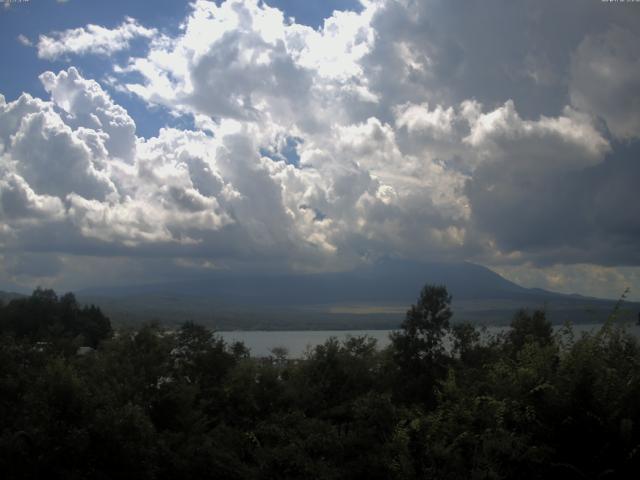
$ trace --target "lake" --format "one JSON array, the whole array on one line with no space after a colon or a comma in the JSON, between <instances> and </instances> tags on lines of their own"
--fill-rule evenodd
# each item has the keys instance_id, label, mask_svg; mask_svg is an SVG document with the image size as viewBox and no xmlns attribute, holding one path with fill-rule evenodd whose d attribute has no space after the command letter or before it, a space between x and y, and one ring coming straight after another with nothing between
<instances>
[{"instance_id":1,"label":"lake","mask_svg":"<svg viewBox=\"0 0 640 480\"><path fill-rule=\"evenodd\" d=\"M379 348L383 348L389 344L389 335L393 330L323 330L321 331L237 331L217 332L227 342L242 341L250 350L252 356L262 357L270 355L270 350L275 347L285 347L289 354L289 358L301 358L306 350L321 344L331 337L335 337L342 341L349 336L357 337L367 335L376 339ZM582 324L572 326L577 338L581 332L591 331L601 326L601 324ZM505 331L509 327L486 327L486 335L493 335ZM627 329L635 335L640 338L640 326L634 325L627 325ZM554 326L555 330L563 326Z\"/></svg>"}]
</instances>

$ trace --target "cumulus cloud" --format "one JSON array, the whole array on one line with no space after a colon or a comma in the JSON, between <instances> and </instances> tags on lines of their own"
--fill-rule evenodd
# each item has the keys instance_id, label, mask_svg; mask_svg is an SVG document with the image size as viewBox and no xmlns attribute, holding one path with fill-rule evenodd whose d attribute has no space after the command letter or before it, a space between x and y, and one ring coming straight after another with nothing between
<instances>
[{"instance_id":1,"label":"cumulus cloud","mask_svg":"<svg viewBox=\"0 0 640 480\"><path fill-rule=\"evenodd\" d=\"M16 172L23 176L39 193L60 196L70 192L77 192L89 198L105 199L109 194L115 192L114 186L106 173L98 167L90 149L77 133L64 123L60 117L50 111L41 111L23 118L19 129L12 137L11 148L6 157L11 159Z\"/></svg>"},{"instance_id":2,"label":"cumulus cloud","mask_svg":"<svg viewBox=\"0 0 640 480\"><path fill-rule=\"evenodd\" d=\"M563 115L554 118L542 117L536 121L523 120L517 112L513 101L509 100L501 107L476 117L471 125L470 133L464 140L477 150L479 157L488 162L498 162L507 160L503 166L517 168L521 174L537 171L548 173L585 168L601 162L605 153L609 150L609 143L594 127L590 118L568 107L564 110Z\"/></svg>"},{"instance_id":3,"label":"cumulus cloud","mask_svg":"<svg viewBox=\"0 0 640 480\"><path fill-rule=\"evenodd\" d=\"M55 105L70 115L67 122L75 128L84 127L106 134L104 145L110 156L130 160L134 158L136 139L135 134L136 124L124 108L114 103L106 92L93 80L86 80L81 76L76 68L72 67L66 71L62 71L56 75L51 72L46 72L39 76L45 90L50 94Z\"/></svg>"},{"instance_id":4,"label":"cumulus cloud","mask_svg":"<svg viewBox=\"0 0 640 480\"><path fill-rule=\"evenodd\" d=\"M232 0L219 4L200 0L194 3L192 12L185 21L183 34L176 38L154 43L147 56L132 59L123 72L134 72L142 76L144 83L127 83L125 87L150 103L163 105L182 113L203 114L210 117L294 124L296 128L311 130L323 128L336 117L350 114L337 99L372 102L377 98L368 90L359 61L369 52L374 40L374 34L369 22L377 7L372 4L361 13L337 12L325 21L323 28L319 30L287 21L281 11L254 0L244 1ZM303 111L298 108L302 103L311 106ZM338 108L327 108L331 102ZM212 91L225 93L212 96Z\"/></svg>"},{"instance_id":5,"label":"cumulus cloud","mask_svg":"<svg viewBox=\"0 0 640 480\"><path fill-rule=\"evenodd\" d=\"M23 178L15 174L9 174L0 181L0 207L2 208L3 218L22 223L37 220L54 221L60 218L64 215L64 208L62 202L58 197L36 194Z\"/></svg>"},{"instance_id":6,"label":"cumulus cloud","mask_svg":"<svg viewBox=\"0 0 640 480\"><path fill-rule=\"evenodd\" d=\"M129 18L117 29L89 26L41 37L38 46L42 58L91 53L102 55L127 48L135 37L152 39L148 51L114 67L111 84L146 102L193 121L194 131L164 128L153 138L137 137L135 120L98 83L72 68L39 76L49 100L24 95L9 103L0 97L0 193L4 248L19 250L26 245L67 254L76 253L178 259L186 266L237 262L306 270L341 269L388 255L419 259L467 259L501 266L527 264L548 267L558 263L640 264L637 242L638 223L632 184L637 175L636 144L620 146L615 141L637 137L637 53L631 49L630 19L611 8L605 16L600 5L555 5L525 2L524 10L498 2L465 6L465 16L456 2L365 2L360 12L334 12L318 30L292 22L279 10L257 0L197 1L175 36L163 36ZM583 27L550 32L547 23L566 19L576 8L584 12ZM601 72L612 72L611 89L597 89ZM34 245L44 232L56 241Z\"/></svg>"},{"instance_id":7,"label":"cumulus cloud","mask_svg":"<svg viewBox=\"0 0 640 480\"><path fill-rule=\"evenodd\" d=\"M153 38L158 32L154 29L145 28L132 18L126 18L122 24L115 28L111 29L92 24L82 27L52 33L48 35L40 35L36 46L39 58L53 60L70 55L77 55L94 54L107 56L119 51L128 49L132 40L138 38Z\"/></svg>"},{"instance_id":8,"label":"cumulus cloud","mask_svg":"<svg viewBox=\"0 0 640 480\"><path fill-rule=\"evenodd\" d=\"M26 234L33 225L24 225L26 219L44 217L52 229L76 228L79 236L103 242L120 242L126 246L148 242L189 242L187 229L206 230L215 229L231 220L222 212L212 191L202 194L194 186L188 171L182 168L186 161L184 155L175 157L177 145L165 145L165 151L158 153L149 145L154 142L141 142L137 156L135 125L123 109L115 104L96 82L84 79L74 68L56 74L47 71L41 77L45 89L51 93L51 103L35 99L25 94L16 101L0 105L0 127L4 148L0 164L3 222L16 233L15 242L19 244L21 231ZM169 148L173 156L165 154ZM207 181L201 176L197 182Z\"/></svg>"},{"instance_id":9,"label":"cumulus cloud","mask_svg":"<svg viewBox=\"0 0 640 480\"><path fill-rule=\"evenodd\" d=\"M499 249L509 252L530 252L545 247L550 249L568 245L589 231L589 222L585 217L589 213L581 195L574 197L580 175L586 170L603 163L610 148L609 143L595 130L588 117L567 108L562 116L555 118L542 117L536 121L525 121L517 113L512 102L507 102L504 106L477 117L464 141L473 147L478 156L475 170L467 183L466 194L471 202L475 227L491 235Z\"/></svg>"},{"instance_id":10,"label":"cumulus cloud","mask_svg":"<svg viewBox=\"0 0 640 480\"><path fill-rule=\"evenodd\" d=\"M453 106L446 109L438 105L430 112L428 103L417 105L408 103L401 106L396 109L396 125L400 128L406 128L411 134L420 133L425 134L435 139L448 136L452 133L453 123L455 116Z\"/></svg>"}]
</instances>

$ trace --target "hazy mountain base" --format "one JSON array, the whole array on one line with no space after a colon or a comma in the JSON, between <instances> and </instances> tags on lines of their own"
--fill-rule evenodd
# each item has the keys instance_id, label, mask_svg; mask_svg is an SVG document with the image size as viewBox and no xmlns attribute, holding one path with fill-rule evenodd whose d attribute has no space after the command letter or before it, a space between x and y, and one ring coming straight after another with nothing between
<instances>
[{"instance_id":1,"label":"hazy mountain base","mask_svg":"<svg viewBox=\"0 0 640 480\"><path fill-rule=\"evenodd\" d=\"M99 305L116 325L138 325L146 321L155 320L168 325L177 325L185 321L194 321L218 330L332 330L393 329L398 328L406 313L406 305L346 304L314 305L289 307L285 306L233 305L205 298L156 295L119 298L84 296L78 297L82 303ZM476 324L501 326L509 324L515 311L521 308L544 308L551 323L558 325L570 321L576 324L585 323L597 323L611 312L615 305L615 301L579 298L564 300L527 302L515 300L462 300L453 302L454 322L468 321ZM634 322L640 307L638 303L626 303L620 312L620 319L629 322Z\"/></svg>"},{"instance_id":2,"label":"hazy mountain base","mask_svg":"<svg viewBox=\"0 0 640 480\"><path fill-rule=\"evenodd\" d=\"M482 266L469 263L421 263L398 260L386 260L354 271L313 274L258 273L217 271L201 278L154 284L87 288L77 293L80 303L99 305L115 324L135 326L152 319L173 326L189 320L220 330L328 330L395 329L400 325L408 306L414 300L413 292L419 291L425 283L446 285L453 297L454 322L468 321L478 324L502 326L508 324L514 312L521 308L544 309L552 323L597 323L611 312L617 302L575 295L569 295L519 286ZM635 322L640 303L625 303L624 320ZM18 294L5 294L5 303Z\"/></svg>"},{"instance_id":3,"label":"hazy mountain base","mask_svg":"<svg viewBox=\"0 0 640 480\"><path fill-rule=\"evenodd\" d=\"M485 267L467 262L451 263L433 262L425 263L389 259L353 271L312 274L289 274L218 271L201 278L157 284L120 286L86 289L77 293L81 302L98 304L115 323L136 325L145 320L154 319L166 324L177 324L189 319L220 330L305 330L352 329L393 329L398 327L415 292L420 290L425 283L446 285L453 298L454 320L491 325L507 325L515 311L521 308L544 309L552 323L561 324L568 320L577 323L597 323L614 308L616 301L563 294L517 285ZM638 312L640 304L626 304L628 310ZM630 312L626 319L636 321Z\"/></svg>"}]
</instances>

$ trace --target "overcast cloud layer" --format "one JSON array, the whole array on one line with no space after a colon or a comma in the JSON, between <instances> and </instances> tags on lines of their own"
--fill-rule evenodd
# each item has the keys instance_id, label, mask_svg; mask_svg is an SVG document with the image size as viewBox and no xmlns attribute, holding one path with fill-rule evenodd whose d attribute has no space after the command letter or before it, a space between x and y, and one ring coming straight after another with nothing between
<instances>
[{"instance_id":1,"label":"overcast cloud layer","mask_svg":"<svg viewBox=\"0 0 640 480\"><path fill-rule=\"evenodd\" d=\"M69 63L62 71L44 71L39 78L48 96L0 100L0 276L13 284L77 284L166 278L222 267L315 271L346 269L387 256L427 260L468 260L488 265L524 284L613 297L627 285L640 288L640 205L638 201L640 114L640 7L596 1L529 2L366 1L361 12L335 12L319 31L296 23L279 10L253 0L229 0L220 4L196 0L177 37L128 17L114 29L91 24L60 32L44 32L33 45L33 56ZM131 115L113 100L109 91L119 91L193 122L193 130L162 129L156 138L140 138ZM108 78L90 78L73 66L79 57L125 54L133 40L146 42L145 54L116 62Z\"/></svg>"}]
</instances>

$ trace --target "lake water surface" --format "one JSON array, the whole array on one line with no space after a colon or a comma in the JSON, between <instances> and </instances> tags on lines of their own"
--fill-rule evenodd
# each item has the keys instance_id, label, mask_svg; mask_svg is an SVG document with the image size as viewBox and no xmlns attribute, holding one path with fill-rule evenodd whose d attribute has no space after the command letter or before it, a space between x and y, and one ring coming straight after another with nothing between
<instances>
[{"instance_id":1,"label":"lake water surface","mask_svg":"<svg viewBox=\"0 0 640 480\"><path fill-rule=\"evenodd\" d=\"M340 341L344 340L349 336L357 337L367 335L376 339L379 348L383 348L389 344L389 335L393 330L353 330L349 331L339 330L326 330L321 331L238 331L218 332L226 342L242 341L250 350L252 356L269 356L273 347L285 347L289 354L289 358L301 358L305 351L323 343L331 337L335 337ZM584 324L572 326L576 338L583 332L591 331L602 326L601 324ZM485 335L494 335L508 329L508 327L487 327ZM635 335L640 338L640 326L634 325L627 325L627 329ZM554 326L555 330L563 327Z\"/></svg>"}]
</instances>

